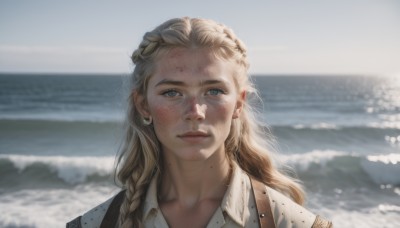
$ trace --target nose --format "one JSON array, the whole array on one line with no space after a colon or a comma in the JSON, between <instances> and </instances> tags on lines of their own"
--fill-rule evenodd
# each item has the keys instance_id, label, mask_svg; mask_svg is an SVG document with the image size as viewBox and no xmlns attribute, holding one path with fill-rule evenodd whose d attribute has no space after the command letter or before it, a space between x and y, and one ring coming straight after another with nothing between
<instances>
[{"instance_id":1,"label":"nose","mask_svg":"<svg viewBox=\"0 0 400 228\"><path fill-rule=\"evenodd\" d=\"M192 121L196 120L198 120L196 121L205 119L205 114L206 108L205 104L201 104L196 97L191 97L190 99L189 97L186 103L185 112L185 120L189 120Z\"/></svg>"}]
</instances>

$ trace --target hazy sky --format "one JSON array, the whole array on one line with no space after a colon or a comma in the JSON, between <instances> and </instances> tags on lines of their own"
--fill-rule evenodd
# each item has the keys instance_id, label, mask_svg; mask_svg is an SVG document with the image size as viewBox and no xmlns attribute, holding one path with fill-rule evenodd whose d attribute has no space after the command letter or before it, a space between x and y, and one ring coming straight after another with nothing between
<instances>
[{"instance_id":1,"label":"hazy sky","mask_svg":"<svg viewBox=\"0 0 400 228\"><path fill-rule=\"evenodd\" d=\"M129 57L140 41L143 34L169 18L185 16L210 18L223 23L232 28L248 47L251 66L250 72L260 74L352 74L400 75L400 1L371 0L267 1L221 1L214 0L190 1L111 1L89 0L74 1L12 0L1 0L0 5L0 72L84 72L117 73L130 72L132 68Z\"/></svg>"}]
</instances>

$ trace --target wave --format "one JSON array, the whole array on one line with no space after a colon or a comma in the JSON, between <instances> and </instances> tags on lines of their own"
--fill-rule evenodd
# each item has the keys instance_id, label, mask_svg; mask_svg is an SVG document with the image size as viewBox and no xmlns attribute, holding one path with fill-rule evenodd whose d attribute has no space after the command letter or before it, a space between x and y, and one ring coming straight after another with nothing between
<instances>
[{"instance_id":1,"label":"wave","mask_svg":"<svg viewBox=\"0 0 400 228\"><path fill-rule=\"evenodd\" d=\"M345 127L333 126L326 126L317 128L310 126L281 126L271 126L271 132L280 140L286 141L283 143L297 147L300 145L304 145L314 147L317 145L330 145L326 148L332 148L337 149L339 145L343 148L348 148L349 145L354 145L355 150L366 150L367 153L371 153L372 148L379 150L379 148L386 149L389 145L389 149L393 149L392 145L400 144L400 129L390 128L377 128L365 126L349 126ZM312 147L307 150L310 151Z\"/></svg>"},{"instance_id":2,"label":"wave","mask_svg":"<svg viewBox=\"0 0 400 228\"><path fill-rule=\"evenodd\" d=\"M338 125L337 124L333 124L321 122L322 123L317 123L308 125L302 124L298 124L291 126L292 128L297 129L312 129L316 130L321 129L338 129L342 128Z\"/></svg>"},{"instance_id":3,"label":"wave","mask_svg":"<svg viewBox=\"0 0 400 228\"><path fill-rule=\"evenodd\" d=\"M295 168L301 179L305 178L307 180L313 182L317 181L328 182L326 187L330 187L332 184L336 184L349 187L353 187L357 186L362 187L374 185L379 186L385 185L390 187L395 186L400 186L400 158L400 154L371 155L365 156L340 151L328 150L315 150L307 153L284 155L280 156L283 163Z\"/></svg>"},{"instance_id":4,"label":"wave","mask_svg":"<svg viewBox=\"0 0 400 228\"><path fill-rule=\"evenodd\" d=\"M46 189L24 189L8 192L5 194L0 194L0 200L1 204L0 211L0 227L16 228L39 227L65 227L65 223L75 218L80 215L119 192L119 188L110 185L108 186L96 184L89 184L87 185L82 185L66 189L56 189L52 188Z\"/></svg>"},{"instance_id":5,"label":"wave","mask_svg":"<svg viewBox=\"0 0 400 228\"><path fill-rule=\"evenodd\" d=\"M383 120L379 122L369 122L361 124L351 124L345 123L347 124L337 123L327 123L323 122L308 124L303 124L287 125L287 127L291 127L295 129L311 129L315 130L326 129L340 130L342 129L361 128L382 129L399 129L400 131L400 120L393 120L389 119L391 120Z\"/></svg>"},{"instance_id":6,"label":"wave","mask_svg":"<svg viewBox=\"0 0 400 228\"><path fill-rule=\"evenodd\" d=\"M358 124L350 125L352 124L345 125L336 123L326 123L324 122L308 124L304 124L284 125L271 125L272 128L288 128L298 130L340 130L359 129L363 129L382 130L386 129L391 130L400 130L400 122L394 122L386 121L381 123L375 122L367 123L364 125L356 125Z\"/></svg>"},{"instance_id":7,"label":"wave","mask_svg":"<svg viewBox=\"0 0 400 228\"><path fill-rule=\"evenodd\" d=\"M371 186L380 187L380 185L400 186L400 154L393 154L362 156L341 151L325 150L316 150L306 153L300 154L280 155L280 160L289 167L293 167L300 177L306 183L315 183L315 181L325 183L326 187L333 185L353 187L356 186L362 187ZM8 187L19 186L32 187L44 185L77 185L90 182L111 182L113 174L115 157L111 156L93 156L77 157L55 156L0 155L0 170L2 174L1 186Z\"/></svg>"},{"instance_id":8,"label":"wave","mask_svg":"<svg viewBox=\"0 0 400 228\"><path fill-rule=\"evenodd\" d=\"M364 169L368 174L374 181L376 183L383 184L387 184L400 185L400 154L390 154L386 155L379 155L367 156L366 159L363 159L361 164Z\"/></svg>"},{"instance_id":9,"label":"wave","mask_svg":"<svg viewBox=\"0 0 400 228\"><path fill-rule=\"evenodd\" d=\"M34 185L49 184L47 185L61 184L74 185L86 182L95 181L105 181L109 180L114 168L114 157L110 156L93 156L77 157L55 156L4 155L0 155L0 167L3 178L1 186L9 187L13 187L16 185L23 185L27 184L31 186Z\"/></svg>"}]
</instances>

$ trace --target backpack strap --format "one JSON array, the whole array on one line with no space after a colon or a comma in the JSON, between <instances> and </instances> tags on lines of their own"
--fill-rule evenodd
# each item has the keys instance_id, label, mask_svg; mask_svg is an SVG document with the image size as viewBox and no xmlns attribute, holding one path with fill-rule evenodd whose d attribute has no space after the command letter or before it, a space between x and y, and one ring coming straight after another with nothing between
<instances>
[{"instance_id":1,"label":"backpack strap","mask_svg":"<svg viewBox=\"0 0 400 228\"><path fill-rule=\"evenodd\" d=\"M122 190L115 196L107 210L106 214L105 214L101 224L100 227L101 228L111 228L116 226L119 217L120 209L121 205L125 197L125 194L126 190Z\"/></svg>"},{"instance_id":2,"label":"backpack strap","mask_svg":"<svg viewBox=\"0 0 400 228\"><path fill-rule=\"evenodd\" d=\"M273 217L270 205L270 203L266 187L263 183L251 177L250 178L252 186L252 189L256 204L257 214L258 212L259 223L261 228L275 228L274 218Z\"/></svg>"},{"instance_id":3,"label":"backpack strap","mask_svg":"<svg viewBox=\"0 0 400 228\"><path fill-rule=\"evenodd\" d=\"M318 215L317 216L311 228L332 228L333 226L332 222L327 220L326 220Z\"/></svg>"}]
</instances>

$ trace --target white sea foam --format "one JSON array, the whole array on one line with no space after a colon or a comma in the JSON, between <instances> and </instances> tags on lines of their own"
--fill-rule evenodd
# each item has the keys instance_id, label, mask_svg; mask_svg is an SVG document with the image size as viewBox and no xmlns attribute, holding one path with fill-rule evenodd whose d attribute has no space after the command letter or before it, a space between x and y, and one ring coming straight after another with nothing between
<instances>
[{"instance_id":1,"label":"white sea foam","mask_svg":"<svg viewBox=\"0 0 400 228\"><path fill-rule=\"evenodd\" d=\"M334 227L347 228L359 227L372 228L396 228L400 227L400 221L399 217L400 215L398 211L391 210L392 205L379 205L374 208L362 208L355 210L332 209L322 208L318 209L318 212L333 222ZM385 209L389 207L389 210Z\"/></svg>"},{"instance_id":2,"label":"white sea foam","mask_svg":"<svg viewBox=\"0 0 400 228\"><path fill-rule=\"evenodd\" d=\"M371 161L372 162L381 162L385 164L394 164L394 165L398 163L400 164L400 154L389 154L387 155L381 155L367 156L367 160Z\"/></svg>"},{"instance_id":3,"label":"white sea foam","mask_svg":"<svg viewBox=\"0 0 400 228\"><path fill-rule=\"evenodd\" d=\"M299 124L293 126L293 128L298 129L304 129L308 128L316 130L323 129L339 129L339 127L337 125L328 123L320 122L322 123L317 123L309 125Z\"/></svg>"},{"instance_id":4,"label":"white sea foam","mask_svg":"<svg viewBox=\"0 0 400 228\"><path fill-rule=\"evenodd\" d=\"M104 201L118 192L118 188L111 186L86 185L82 186L78 186L71 190L61 189L22 190L0 195L0 227L65 227L65 223L71 220Z\"/></svg>"},{"instance_id":5,"label":"white sea foam","mask_svg":"<svg viewBox=\"0 0 400 228\"><path fill-rule=\"evenodd\" d=\"M380 204L378 207L379 211L381 211L383 213L395 212L400 213L400 206L396 205L386 204Z\"/></svg>"},{"instance_id":6,"label":"white sea foam","mask_svg":"<svg viewBox=\"0 0 400 228\"><path fill-rule=\"evenodd\" d=\"M400 129L400 121L384 121L380 122L376 122L368 123L367 126L369 127L383 129Z\"/></svg>"},{"instance_id":7,"label":"white sea foam","mask_svg":"<svg viewBox=\"0 0 400 228\"><path fill-rule=\"evenodd\" d=\"M332 150L314 150L312 151L307 153L299 154L281 155L280 158L284 163L297 168L301 170L307 170L310 164L318 164L323 166L329 161L336 157L343 156L349 156L349 154L345 152L338 151Z\"/></svg>"},{"instance_id":8,"label":"white sea foam","mask_svg":"<svg viewBox=\"0 0 400 228\"><path fill-rule=\"evenodd\" d=\"M22 155L0 155L0 159L8 159L13 163L15 167L22 171L27 167L33 164L37 163L41 163L49 166L53 171L57 173L58 177L62 179L68 183L75 184L84 182L88 176L96 174L103 176L111 174L113 170L114 166L114 157L110 156L91 156L77 157L55 156L44 156Z\"/></svg>"}]
</instances>

